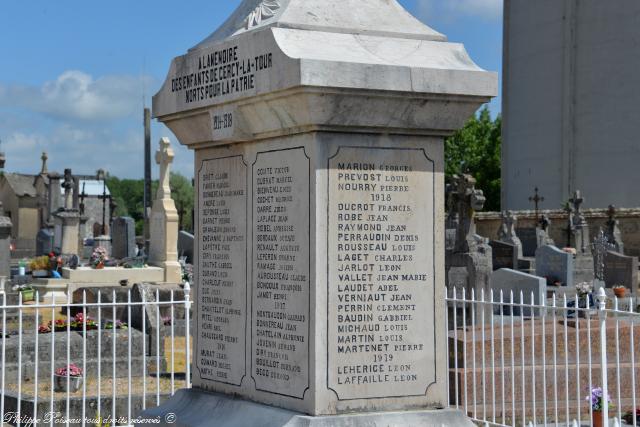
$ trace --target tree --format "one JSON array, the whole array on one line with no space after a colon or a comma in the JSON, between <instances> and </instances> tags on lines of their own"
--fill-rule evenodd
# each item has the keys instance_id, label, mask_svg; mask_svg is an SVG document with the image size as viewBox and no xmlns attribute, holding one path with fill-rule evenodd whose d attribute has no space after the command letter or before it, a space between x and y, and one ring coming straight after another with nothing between
<instances>
[{"instance_id":1,"label":"tree","mask_svg":"<svg viewBox=\"0 0 640 427\"><path fill-rule=\"evenodd\" d=\"M179 217L179 226L180 230L184 230L193 231L192 214L194 206L194 189L191 181L180 174L176 173L171 173L170 180L171 193L177 209Z\"/></svg>"},{"instance_id":2,"label":"tree","mask_svg":"<svg viewBox=\"0 0 640 427\"><path fill-rule=\"evenodd\" d=\"M144 210L143 206L144 190L144 180L122 179L110 176L107 179L107 185L109 188L112 196L118 205L116 212L116 216L129 216L133 218L136 224L136 235L142 235L144 230ZM192 214L194 203L194 190L191 181L179 174L172 173L170 179L170 185L173 199L176 205L180 219L180 229L189 230L193 230L192 219ZM156 195L158 187L158 182L153 180L151 197L153 202Z\"/></svg>"},{"instance_id":3,"label":"tree","mask_svg":"<svg viewBox=\"0 0 640 427\"><path fill-rule=\"evenodd\" d=\"M499 114L494 121L486 105L477 115L470 119L464 127L449 138L445 139L445 175L447 179L455 175L467 173L475 177L477 181L477 188L482 189L486 198L485 211L500 211L501 187L501 118Z\"/></svg>"}]
</instances>

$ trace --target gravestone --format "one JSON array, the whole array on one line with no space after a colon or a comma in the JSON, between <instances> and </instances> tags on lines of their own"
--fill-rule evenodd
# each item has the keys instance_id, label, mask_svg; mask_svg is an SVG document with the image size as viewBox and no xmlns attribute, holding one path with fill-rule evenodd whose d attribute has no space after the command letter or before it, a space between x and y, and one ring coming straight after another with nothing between
<instances>
[{"instance_id":1,"label":"gravestone","mask_svg":"<svg viewBox=\"0 0 640 427\"><path fill-rule=\"evenodd\" d=\"M40 256L47 255L54 250L54 232L50 229L46 228L40 230L37 235L36 240L36 256Z\"/></svg>"},{"instance_id":2,"label":"gravestone","mask_svg":"<svg viewBox=\"0 0 640 427\"><path fill-rule=\"evenodd\" d=\"M516 228L516 233L518 237L521 242L523 255L525 257L535 257L535 253L538 247L537 229L529 227Z\"/></svg>"},{"instance_id":3,"label":"gravestone","mask_svg":"<svg viewBox=\"0 0 640 427\"><path fill-rule=\"evenodd\" d=\"M180 231L178 238L178 253L180 257L186 257L189 264L193 264L194 250L194 235L185 231Z\"/></svg>"},{"instance_id":4,"label":"gravestone","mask_svg":"<svg viewBox=\"0 0 640 427\"><path fill-rule=\"evenodd\" d=\"M78 210L73 208L73 196L74 180L71 169L65 169L63 186L64 190L64 208L58 210L55 216L55 248L57 252L67 254L79 254L79 248L80 216Z\"/></svg>"},{"instance_id":5,"label":"gravestone","mask_svg":"<svg viewBox=\"0 0 640 427\"><path fill-rule=\"evenodd\" d=\"M571 238L571 246L577 250L577 256L590 256L590 249L591 241L589 235L589 228L584 215L581 210L581 207L584 202L584 199L581 195L580 191L576 191L572 199L569 201L571 209L570 214Z\"/></svg>"},{"instance_id":6,"label":"gravestone","mask_svg":"<svg viewBox=\"0 0 640 427\"><path fill-rule=\"evenodd\" d=\"M608 251L605 256L604 261L604 280L607 288L611 288L616 285L624 285L634 296L638 296L638 274L639 262L637 257L626 256L614 251Z\"/></svg>"},{"instance_id":7,"label":"gravestone","mask_svg":"<svg viewBox=\"0 0 640 427\"><path fill-rule=\"evenodd\" d=\"M518 269L518 248L514 245L509 243L498 241L490 241L489 245L490 245L492 249L493 271L505 268L514 269Z\"/></svg>"},{"instance_id":8,"label":"gravestone","mask_svg":"<svg viewBox=\"0 0 640 427\"><path fill-rule=\"evenodd\" d=\"M136 256L135 227L135 221L129 217L119 217L114 219L112 226L112 256L117 259L132 258Z\"/></svg>"},{"instance_id":9,"label":"gravestone","mask_svg":"<svg viewBox=\"0 0 640 427\"><path fill-rule=\"evenodd\" d=\"M536 252L536 276L546 278L548 283L554 284L558 282L563 286L570 288L574 288L574 256L553 246L541 246Z\"/></svg>"},{"instance_id":10,"label":"gravestone","mask_svg":"<svg viewBox=\"0 0 640 427\"><path fill-rule=\"evenodd\" d=\"M245 0L224 26L188 54L175 59L162 90L154 98L154 115L169 127L182 143L195 150L197 201L195 228L195 312L193 389L145 415L152 416L173 412L184 425L217 419L217 426L350 425L470 425L462 412L436 410L448 406L444 286L444 196L444 136L461 127L469 116L495 92L495 78L472 65L461 45L453 45L409 15L393 0L290 0L286 2Z\"/></svg>"},{"instance_id":11,"label":"gravestone","mask_svg":"<svg viewBox=\"0 0 640 427\"><path fill-rule=\"evenodd\" d=\"M513 303L517 304L532 305L540 305L546 301L547 291L547 282L545 278L540 277L524 273L510 269L501 269L494 272L491 277L491 288L493 291L493 302L500 302L502 292L502 303L510 303L513 293ZM540 310L527 307L512 307L504 305L495 309L495 314L504 314L516 316L534 317L540 315Z\"/></svg>"}]
</instances>

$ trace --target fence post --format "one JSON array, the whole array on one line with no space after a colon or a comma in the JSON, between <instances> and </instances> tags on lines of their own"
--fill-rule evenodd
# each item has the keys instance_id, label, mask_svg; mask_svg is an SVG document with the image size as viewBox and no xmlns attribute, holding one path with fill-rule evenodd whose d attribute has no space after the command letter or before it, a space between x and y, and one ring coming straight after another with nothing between
<instances>
[{"instance_id":1,"label":"fence post","mask_svg":"<svg viewBox=\"0 0 640 427\"><path fill-rule=\"evenodd\" d=\"M606 317L607 319L606 305L607 299L604 287L601 287L598 292L597 298L598 302L598 311L600 335L601 373L602 380L603 406L602 410L603 418L603 426L609 426L609 402L608 383L607 360L607 345L606 341L607 337L606 330Z\"/></svg>"},{"instance_id":2,"label":"fence post","mask_svg":"<svg viewBox=\"0 0 640 427\"><path fill-rule=\"evenodd\" d=\"M186 363L185 362L186 371L185 372L186 388L191 388L191 358L190 349L191 345L190 334L190 320L191 298L190 294L191 290L190 284L187 280L184 285L185 311L185 355Z\"/></svg>"}]
</instances>

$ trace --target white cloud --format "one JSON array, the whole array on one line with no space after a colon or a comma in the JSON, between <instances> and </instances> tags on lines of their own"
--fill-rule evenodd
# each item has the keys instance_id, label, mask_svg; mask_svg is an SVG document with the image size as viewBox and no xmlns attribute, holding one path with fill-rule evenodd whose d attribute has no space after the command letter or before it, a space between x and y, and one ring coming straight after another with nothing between
<instances>
[{"instance_id":1,"label":"white cloud","mask_svg":"<svg viewBox=\"0 0 640 427\"><path fill-rule=\"evenodd\" d=\"M486 20L497 21L502 19L503 9L503 0L418 0L418 10L420 15L428 21L434 19L443 18L448 20L452 20L461 16L468 16L480 18Z\"/></svg>"},{"instance_id":2,"label":"white cloud","mask_svg":"<svg viewBox=\"0 0 640 427\"><path fill-rule=\"evenodd\" d=\"M20 107L35 112L41 113L55 119L63 119L98 121L108 121L125 117L135 112L141 103L144 84L149 84L149 78L126 76L108 76L95 79L90 75L81 71L70 70L63 73L55 80L44 83L41 87L15 85L0 87L0 105L7 107Z\"/></svg>"}]
</instances>

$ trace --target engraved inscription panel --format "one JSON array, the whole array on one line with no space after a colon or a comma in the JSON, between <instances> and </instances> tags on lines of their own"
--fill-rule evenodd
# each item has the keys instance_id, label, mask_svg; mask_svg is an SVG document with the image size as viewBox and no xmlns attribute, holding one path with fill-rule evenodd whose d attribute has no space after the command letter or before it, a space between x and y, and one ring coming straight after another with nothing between
<instances>
[{"instance_id":1,"label":"engraved inscription panel","mask_svg":"<svg viewBox=\"0 0 640 427\"><path fill-rule=\"evenodd\" d=\"M252 169L253 201L253 246L252 317L252 375L257 389L301 399L309 386L310 247L310 212L309 161L302 147L293 149L259 153Z\"/></svg>"},{"instance_id":2,"label":"engraved inscription panel","mask_svg":"<svg viewBox=\"0 0 640 427\"><path fill-rule=\"evenodd\" d=\"M213 381L239 386L246 371L245 365L247 314L247 202L247 166L240 156L203 161L199 174L198 224L199 228L198 254L197 327L197 344L195 362L201 378Z\"/></svg>"},{"instance_id":3,"label":"engraved inscription panel","mask_svg":"<svg viewBox=\"0 0 640 427\"><path fill-rule=\"evenodd\" d=\"M422 150L342 147L329 161L328 274L328 386L343 400L425 395L429 385L435 382L435 370L434 299L434 180L433 163Z\"/></svg>"}]
</instances>

